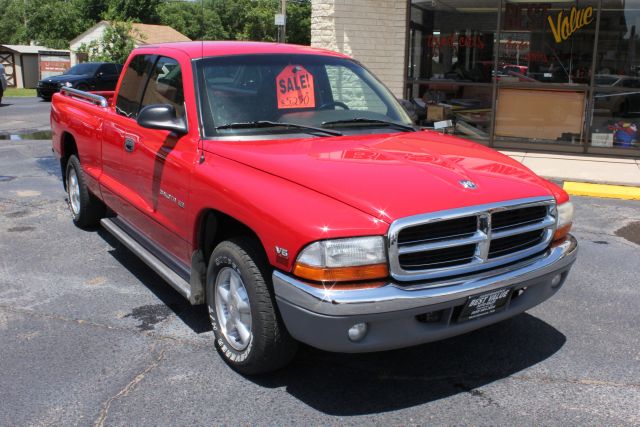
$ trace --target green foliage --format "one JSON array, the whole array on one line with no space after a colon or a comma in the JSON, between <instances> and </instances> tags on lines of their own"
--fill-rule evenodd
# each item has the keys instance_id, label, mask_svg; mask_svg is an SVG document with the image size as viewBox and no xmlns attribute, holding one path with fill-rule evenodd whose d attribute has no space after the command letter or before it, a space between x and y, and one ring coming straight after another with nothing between
<instances>
[{"instance_id":1,"label":"green foliage","mask_svg":"<svg viewBox=\"0 0 640 427\"><path fill-rule=\"evenodd\" d=\"M246 14L255 6L254 0L203 0L205 9L215 10L220 17L225 29L228 33L229 39L234 40L239 39L244 30Z\"/></svg>"},{"instance_id":2,"label":"green foliage","mask_svg":"<svg viewBox=\"0 0 640 427\"><path fill-rule=\"evenodd\" d=\"M253 7L249 9L244 17L244 25L243 30L237 37L242 40L265 41L272 42L277 40L277 28L274 22L274 15L279 9L278 0L256 0Z\"/></svg>"},{"instance_id":3,"label":"green foliage","mask_svg":"<svg viewBox=\"0 0 640 427\"><path fill-rule=\"evenodd\" d=\"M311 1L298 1L296 2L291 2L287 4L287 24L286 28L287 36L287 42L290 43L305 45L310 45L311 41L311 33L310 29L311 25Z\"/></svg>"},{"instance_id":4,"label":"green foliage","mask_svg":"<svg viewBox=\"0 0 640 427\"><path fill-rule=\"evenodd\" d=\"M69 41L77 35L90 27L93 23L83 17L79 7L83 0L49 0L42 2L28 1L26 12L28 22L26 34L29 40L35 40L38 44L53 48L57 48L64 49L69 47Z\"/></svg>"},{"instance_id":5,"label":"green foliage","mask_svg":"<svg viewBox=\"0 0 640 427\"><path fill-rule=\"evenodd\" d=\"M103 15L105 19L117 21L129 21L152 24L158 23L158 16L157 9L162 0L107 0L107 5L108 5L106 13Z\"/></svg>"},{"instance_id":6,"label":"green foliage","mask_svg":"<svg viewBox=\"0 0 640 427\"><path fill-rule=\"evenodd\" d=\"M187 36L193 40L224 40L229 38L229 34L225 29L219 16L215 9L207 7L203 8L201 3L193 2L181 2L167 1L160 4L158 8L159 22L164 25L168 25Z\"/></svg>"},{"instance_id":7,"label":"green foliage","mask_svg":"<svg viewBox=\"0 0 640 427\"><path fill-rule=\"evenodd\" d=\"M28 43L27 30L27 19L25 3L21 1L13 0L0 0L0 43L5 44L23 44Z\"/></svg>"},{"instance_id":8,"label":"green foliage","mask_svg":"<svg viewBox=\"0 0 640 427\"><path fill-rule=\"evenodd\" d=\"M68 48L70 40L101 20L148 23L169 25L194 40L247 40L274 41L277 37L277 29L274 23L274 15L279 11L279 0L203 0L187 1L165 0L0 0L0 44L27 44L31 41L53 48ZM288 0L287 11L287 43L310 44L310 19L311 7L310 0ZM118 46L111 54L118 55L127 48L122 35L115 29L106 42L109 46Z\"/></svg>"},{"instance_id":9,"label":"green foliage","mask_svg":"<svg viewBox=\"0 0 640 427\"><path fill-rule=\"evenodd\" d=\"M131 51L135 47L133 39L131 35L132 27L130 23L126 22L114 22L112 25L106 28L102 37L92 42L88 45L83 44L78 51L83 52L88 54L89 61L96 62L109 62L124 63Z\"/></svg>"}]
</instances>

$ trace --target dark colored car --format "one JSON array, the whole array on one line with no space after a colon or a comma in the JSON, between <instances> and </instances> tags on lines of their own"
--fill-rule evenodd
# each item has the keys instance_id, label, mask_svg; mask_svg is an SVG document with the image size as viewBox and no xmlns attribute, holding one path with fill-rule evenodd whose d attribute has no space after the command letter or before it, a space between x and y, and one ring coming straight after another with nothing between
<instances>
[{"instance_id":1,"label":"dark colored car","mask_svg":"<svg viewBox=\"0 0 640 427\"><path fill-rule=\"evenodd\" d=\"M635 116L640 113L640 78L633 76L601 74L595 75L595 84L602 90L596 91L594 96L595 100L595 108L597 113L608 115L615 117L624 117Z\"/></svg>"},{"instance_id":2,"label":"dark colored car","mask_svg":"<svg viewBox=\"0 0 640 427\"><path fill-rule=\"evenodd\" d=\"M59 91L62 86L71 87L81 90L88 91L111 91L115 89L122 68L122 64L90 62L75 65L66 71L61 75L49 77L39 81L37 87L37 95L47 101L50 101L53 94Z\"/></svg>"}]
</instances>

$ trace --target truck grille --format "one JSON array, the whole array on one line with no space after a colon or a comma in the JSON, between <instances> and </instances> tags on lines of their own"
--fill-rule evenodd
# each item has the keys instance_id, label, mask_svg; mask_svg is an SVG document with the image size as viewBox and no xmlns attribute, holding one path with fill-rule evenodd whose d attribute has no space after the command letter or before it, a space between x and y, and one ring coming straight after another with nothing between
<instances>
[{"instance_id":1,"label":"truck grille","mask_svg":"<svg viewBox=\"0 0 640 427\"><path fill-rule=\"evenodd\" d=\"M556 225L556 205L554 199L546 198L533 198L439 212L405 218L396 221L391 225L389 233L389 259L392 276L398 280L421 280L453 276L491 268L513 262L543 251L551 241Z\"/></svg>"}]
</instances>

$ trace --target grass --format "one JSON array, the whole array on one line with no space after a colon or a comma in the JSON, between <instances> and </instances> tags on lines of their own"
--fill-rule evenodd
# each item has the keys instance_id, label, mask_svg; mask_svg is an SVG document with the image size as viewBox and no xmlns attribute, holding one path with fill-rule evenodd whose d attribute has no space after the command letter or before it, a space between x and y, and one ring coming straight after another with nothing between
<instances>
[{"instance_id":1,"label":"grass","mask_svg":"<svg viewBox=\"0 0 640 427\"><path fill-rule=\"evenodd\" d=\"M4 92L4 97L32 97L36 96L36 90L34 89L12 88L7 88Z\"/></svg>"}]
</instances>

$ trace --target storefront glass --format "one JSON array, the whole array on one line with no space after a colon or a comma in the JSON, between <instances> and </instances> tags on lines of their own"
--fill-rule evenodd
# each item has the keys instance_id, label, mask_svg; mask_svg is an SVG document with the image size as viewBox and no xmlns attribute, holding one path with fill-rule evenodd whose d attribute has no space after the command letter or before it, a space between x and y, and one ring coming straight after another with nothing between
<instances>
[{"instance_id":1,"label":"storefront glass","mask_svg":"<svg viewBox=\"0 0 640 427\"><path fill-rule=\"evenodd\" d=\"M596 2L579 1L565 2L533 1L504 1L499 45L498 50L496 119L494 136L497 141L520 141L557 144L583 144L585 139L585 124L593 57L594 40L596 29Z\"/></svg>"},{"instance_id":2,"label":"storefront glass","mask_svg":"<svg viewBox=\"0 0 640 427\"><path fill-rule=\"evenodd\" d=\"M592 124L591 129L591 147L640 148L640 136L637 131L640 124L640 44L638 40L640 29L640 0L628 0L608 1L604 0L602 4L597 52Z\"/></svg>"},{"instance_id":3,"label":"storefront glass","mask_svg":"<svg viewBox=\"0 0 640 427\"><path fill-rule=\"evenodd\" d=\"M631 154L640 147L640 76L640 0L578 0L574 1L480 0L411 0L406 97L427 109L421 120L427 127L440 120L452 119L454 132L490 145L540 148L576 152L594 152L622 148Z\"/></svg>"},{"instance_id":4,"label":"storefront glass","mask_svg":"<svg viewBox=\"0 0 640 427\"><path fill-rule=\"evenodd\" d=\"M492 118L492 77L494 66L494 39L497 29L498 8L495 0L443 0L438 2L428 1L411 1L409 78L413 82L407 87L413 101L426 108L425 123L430 126L435 122L453 119L455 132L476 140L489 141Z\"/></svg>"}]
</instances>

